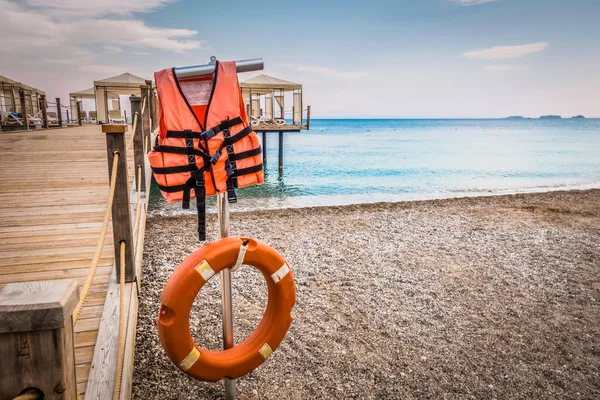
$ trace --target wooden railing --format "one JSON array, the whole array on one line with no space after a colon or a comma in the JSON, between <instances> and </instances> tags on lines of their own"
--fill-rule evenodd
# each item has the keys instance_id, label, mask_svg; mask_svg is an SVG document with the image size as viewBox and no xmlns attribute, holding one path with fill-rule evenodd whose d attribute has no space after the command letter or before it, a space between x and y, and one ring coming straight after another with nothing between
<instances>
[{"instance_id":1,"label":"wooden railing","mask_svg":"<svg viewBox=\"0 0 600 400\"><path fill-rule=\"evenodd\" d=\"M131 96L133 127L131 146L134 152L134 182L130 189L128 181L128 146L124 136L129 126L125 124L103 124L102 129L106 136L108 165L110 173L109 201L95 254L92 260L86 281L81 290L76 280L58 280L14 283L6 285L0 292L0 389L0 399L78 399L73 330L93 282L98 259L102 251L109 218L112 222L115 268L111 275L85 394L85 399L130 399L131 389L139 281L141 274L145 221L150 180L150 170L146 156L152 142L152 119L150 106L143 106L154 102L149 86L142 86L142 97Z\"/></svg>"}]
</instances>

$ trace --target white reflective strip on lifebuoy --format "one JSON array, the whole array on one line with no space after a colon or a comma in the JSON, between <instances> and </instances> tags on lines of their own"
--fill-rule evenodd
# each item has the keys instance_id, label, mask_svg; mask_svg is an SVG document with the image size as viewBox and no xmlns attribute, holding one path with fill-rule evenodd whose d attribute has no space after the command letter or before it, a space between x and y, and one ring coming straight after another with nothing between
<instances>
[{"instance_id":1,"label":"white reflective strip on lifebuoy","mask_svg":"<svg viewBox=\"0 0 600 400\"><path fill-rule=\"evenodd\" d=\"M211 266L208 262L207 260L202 260L195 268L205 281L208 281L215 273Z\"/></svg>"},{"instance_id":2,"label":"white reflective strip on lifebuoy","mask_svg":"<svg viewBox=\"0 0 600 400\"><path fill-rule=\"evenodd\" d=\"M179 364L180 368L186 371L199 359L200 355L200 353L198 349L194 346L194 347L186 357Z\"/></svg>"},{"instance_id":3,"label":"white reflective strip on lifebuoy","mask_svg":"<svg viewBox=\"0 0 600 400\"><path fill-rule=\"evenodd\" d=\"M290 270L288 265L286 264L288 263L284 263L282 267L279 268L276 272L271 275L271 277L275 283L279 282L280 280L288 274Z\"/></svg>"},{"instance_id":4,"label":"white reflective strip on lifebuoy","mask_svg":"<svg viewBox=\"0 0 600 400\"><path fill-rule=\"evenodd\" d=\"M274 352L268 343L265 343L259 350L259 351L265 360L267 358Z\"/></svg>"},{"instance_id":5,"label":"white reflective strip on lifebuoy","mask_svg":"<svg viewBox=\"0 0 600 400\"><path fill-rule=\"evenodd\" d=\"M243 264L243 263L248 246L247 244L241 244L237 259L235 265L231 268L231 272L234 272L238 270Z\"/></svg>"}]
</instances>

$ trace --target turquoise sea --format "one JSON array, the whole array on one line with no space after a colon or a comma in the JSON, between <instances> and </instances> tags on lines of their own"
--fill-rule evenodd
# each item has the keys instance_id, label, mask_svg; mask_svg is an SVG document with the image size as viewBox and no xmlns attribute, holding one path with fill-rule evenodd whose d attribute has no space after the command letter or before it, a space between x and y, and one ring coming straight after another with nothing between
<instances>
[{"instance_id":1,"label":"turquoise sea","mask_svg":"<svg viewBox=\"0 0 600 400\"><path fill-rule=\"evenodd\" d=\"M278 133L270 133L267 137L266 183L238 191L239 202L232 206L232 210L241 210L349 204L386 201L394 201L600 187L600 119L507 120L478 119L456 120L428 119L317 119L311 121L310 131L284 134L284 173L280 175L277 168L278 146ZM155 192L153 209L176 211L181 205L166 205ZM209 209L215 204L211 200Z\"/></svg>"}]
</instances>

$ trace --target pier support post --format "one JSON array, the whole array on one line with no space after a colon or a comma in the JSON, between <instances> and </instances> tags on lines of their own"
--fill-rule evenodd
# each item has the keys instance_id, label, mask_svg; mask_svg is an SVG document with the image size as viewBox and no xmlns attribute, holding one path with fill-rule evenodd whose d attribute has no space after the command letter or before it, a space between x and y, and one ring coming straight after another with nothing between
<instances>
[{"instance_id":1,"label":"pier support post","mask_svg":"<svg viewBox=\"0 0 600 400\"><path fill-rule=\"evenodd\" d=\"M125 282L133 282L136 278L136 271L134 263L134 244L132 234L132 224L130 208L130 200L128 184L127 167L127 155L125 139L125 133L127 130L127 124L104 124L101 129L106 135L109 177L112 170L114 159L114 154L118 152L119 156L117 171L115 192L112 207L112 221L113 231L115 260L120 260L120 243L125 240ZM120 268L117 268L117 280L120 280Z\"/></svg>"},{"instance_id":2,"label":"pier support post","mask_svg":"<svg viewBox=\"0 0 600 400\"><path fill-rule=\"evenodd\" d=\"M152 80L145 80L146 84L148 87L148 92L149 96L148 100L148 104L150 116L150 131L154 131L156 128L156 107L154 89L152 84Z\"/></svg>"},{"instance_id":3,"label":"pier support post","mask_svg":"<svg viewBox=\"0 0 600 400\"><path fill-rule=\"evenodd\" d=\"M19 93L20 100L21 116L22 117L25 129L29 130L28 112L25 99L25 92L24 88L20 88Z\"/></svg>"},{"instance_id":4,"label":"pier support post","mask_svg":"<svg viewBox=\"0 0 600 400\"><path fill-rule=\"evenodd\" d=\"M138 124L142 125L143 133L145 140L147 140L147 152L150 152L151 148L150 137L151 131L150 106L151 99L150 94L150 89L148 85L141 85L142 108L143 106L143 99L146 98L146 105L143 113L140 114L141 119Z\"/></svg>"},{"instance_id":5,"label":"pier support post","mask_svg":"<svg viewBox=\"0 0 600 400\"><path fill-rule=\"evenodd\" d=\"M57 115L59 127L62 127L62 111L61 107L60 98L57 98L55 99L56 101Z\"/></svg>"},{"instance_id":6,"label":"pier support post","mask_svg":"<svg viewBox=\"0 0 600 400\"><path fill-rule=\"evenodd\" d=\"M306 123L307 131L310 127L310 115L311 107L309 104L307 107L307 121Z\"/></svg>"},{"instance_id":7,"label":"pier support post","mask_svg":"<svg viewBox=\"0 0 600 400\"><path fill-rule=\"evenodd\" d=\"M81 111L81 101L77 101L76 103L77 121L79 126L83 125L82 124Z\"/></svg>"},{"instance_id":8,"label":"pier support post","mask_svg":"<svg viewBox=\"0 0 600 400\"><path fill-rule=\"evenodd\" d=\"M279 131L279 145L278 164L278 170L281 175L283 172L283 131Z\"/></svg>"},{"instance_id":9,"label":"pier support post","mask_svg":"<svg viewBox=\"0 0 600 400\"><path fill-rule=\"evenodd\" d=\"M46 96L45 94L40 96L40 107L42 111L43 124L43 128L47 129L48 127L47 108L47 101Z\"/></svg>"},{"instance_id":10,"label":"pier support post","mask_svg":"<svg viewBox=\"0 0 600 400\"><path fill-rule=\"evenodd\" d=\"M262 131L262 144L263 150L262 148L263 154L263 164L266 164L267 162L267 135L265 131Z\"/></svg>"},{"instance_id":11,"label":"pier support post","mask_svg":"<svg viewBox=\"0 0 600 400\"><path fill-rule=\"evenodd\" d=\"M144 133L142 128L141 117L142 97L136 96L130 96L131 107L132 125L135 121L137 112L138 121L136 126L136 130L132 133L134 136L133 143L134 151L135 179L136 189L139 185L138 180L138 167L142 166L141 183L141 191L146 191L146 184L145 179L146 179L144 146L145 138Z\"/></svg>"},{"instance_id":12,"label":"pier support post","mask_svg":"<svg viewBox=\"0 0 600 400\"><path fill-rule=\"evenodd\" d=\"M77 400L77 388L72 314L79 300L78 282L74 280L52 280L15 283L7 284L0 292L0 369L0 399L12 399L23 393L31 394L31 398L44 398L48 400Z\"/></svg>"}]
</instances>

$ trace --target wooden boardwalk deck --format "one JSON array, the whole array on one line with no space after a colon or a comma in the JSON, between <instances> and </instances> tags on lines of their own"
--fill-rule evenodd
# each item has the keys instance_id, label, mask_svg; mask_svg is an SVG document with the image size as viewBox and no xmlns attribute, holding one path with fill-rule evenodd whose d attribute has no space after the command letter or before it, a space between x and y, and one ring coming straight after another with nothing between
<instances>
[{"instance_id":1,"label":"wooden boardwalk deck","mask_svg":"<svg viewBox=\"0 0 600 400\"><path fill-rule=\"evenodd\" d=\"M37 131L6 133L0 134L0 288L7 283L40 280L68 278L77 279L82 286L86 278L99 236L108 198L109 178L105 137L99 125L85 125L81 127ZM114 264L112 233L110 227L93 286L74 330L78 389L81 394L85 393L110 277ZM133 155L131 150L128 155L130 181L133 177Z\"/></svg>"}]
</instances>

